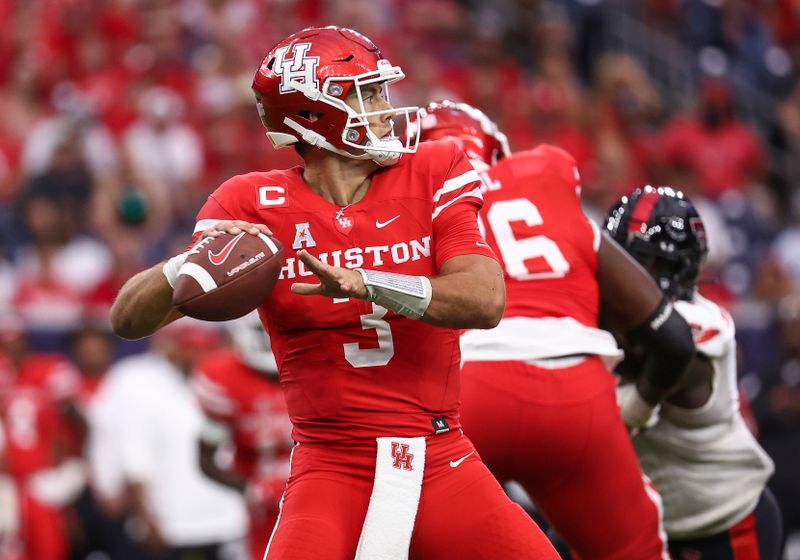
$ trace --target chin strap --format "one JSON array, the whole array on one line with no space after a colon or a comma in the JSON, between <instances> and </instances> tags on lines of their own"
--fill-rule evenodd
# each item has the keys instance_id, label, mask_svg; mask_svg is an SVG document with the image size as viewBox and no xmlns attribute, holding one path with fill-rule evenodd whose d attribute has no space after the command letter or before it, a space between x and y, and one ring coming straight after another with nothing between
<instances>
[{"instance_id":1,"label":"chin strap","mask_svg":"<svg viewBox=\"0 0 800 560\"><path fill-rule=\"evenodd\" d=\"M402 148L402 143L396 136L383 139L376 139L374 142L370 139L364 147L364 151L371 156L372 160L383 167L387 167L396 164L402 155L400 151L395 151ZM374 134L370 131L368 135L374 138ZM385 148L394 148L392 151Z\"/></svg>"},{"instance_id":2,"label":"chin strap","mask_svg":"<svg viewBox=\"0 0 800 560\"><path fill-rule=\"evenodd\" d=\"M387 150L384 148L403 148L400 140L394 137L384 140L377 139L371 131L367 134L371 136L366 145L361 148L364 152L363 154L355 154L338 148L332 144L321 134L303 127L286 116L284 123L301 136L302 140L310 145L319 147L351 159L364 160L369 159L382 166L387 167L393 165L399 161L401 153Z\"/></svg>"},{"instance_id":3,"label":"chin strap","mask_svg":"<svg viewBox=\"0 0 800 560\"><path fill-rule=\"evenodd\" d=\"M336 147L325 139L321 134L303 127L297 123L286 117L283 122L290 128L299 134L302 140L312 146L320 147L346 157L353 159L370 159L369 154L356 155Z\"/></svg>"}]
</instances>

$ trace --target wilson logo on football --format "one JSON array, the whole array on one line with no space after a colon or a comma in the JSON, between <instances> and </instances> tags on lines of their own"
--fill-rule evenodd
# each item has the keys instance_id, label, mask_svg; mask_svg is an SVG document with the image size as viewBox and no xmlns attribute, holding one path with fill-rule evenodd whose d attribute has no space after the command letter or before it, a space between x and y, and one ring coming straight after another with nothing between
<instances>
[{"instance_id":1,"label":"wilson logo on football","mask_svg":"<svg viewBox=\"0 0 800 560\"><path fill-rule=\"evenodd\" d=\"M209 251L208 254L209 260L213 265L219 266L223 264L231 253L238 242L246 233L242 232L228 242L220 251L216 253Z\"/></svg>"},{"instance_id":2,"label":"wilson logo on football","mask_svg":"<svg viewBox=\"0 0 800 560\"><path fill-rule=\"evenodd\" d=\"M230 277L244 270L259 261L265 257L265 252L260 252L248 260L238 265L225 274Z\"/></svg>"}]
</instances>

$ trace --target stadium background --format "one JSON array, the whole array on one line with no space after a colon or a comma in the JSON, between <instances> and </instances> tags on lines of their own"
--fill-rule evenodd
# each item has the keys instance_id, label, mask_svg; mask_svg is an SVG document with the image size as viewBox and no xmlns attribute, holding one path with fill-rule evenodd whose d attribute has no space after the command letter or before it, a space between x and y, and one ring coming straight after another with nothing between
<instances>
[{"instance_id":1,"label":"stadium background","mask_svg":"<svg viewBox=\"0 0 800 560\"><path fill-rule=\"evenodd\" d=\"M352 27L370 36L408 76L392 90L396 102L421 105L441 97L470 102L488 113L508 135L514 151L548 141L569 150L580 163L587 213L599 219L620 193L649 182L675 185L687 191L699 205L713 245L702 291L729 308L737 323L741 382L760 440L778 465L772 486L782 505L788 529L800 530L800 157L800 3L796 0L336 0L0 0L0 332L24 334L32 350L61 352L80 363L75 333L108 329L107 312L117 289L130 275L184 248L197 210L209 192L231 175L300 163L292 150L273 151L264 136L249 89L254 69L273 42L309 24L334 24ZM148 341L128 343L108 337L111 361L143 349Z\"/></svg>"}]
</instances>

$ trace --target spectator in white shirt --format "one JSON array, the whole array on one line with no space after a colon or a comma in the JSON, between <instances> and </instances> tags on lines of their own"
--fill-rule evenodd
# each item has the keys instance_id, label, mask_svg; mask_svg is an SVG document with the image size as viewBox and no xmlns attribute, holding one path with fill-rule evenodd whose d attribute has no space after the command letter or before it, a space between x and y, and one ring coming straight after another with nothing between
<instances>
[{"instance_id":1,"label":"spectator in white shirt","mask_svg":"<svg viewBox=\"0 0 800 560\"><path fill-rule=\"evenodd\" d=\"M138 103L139 119L126 130L123 138L124 148L136 175L165 184L173 194L178 194L198 180L202 172L203 160L203 145L200 136L187 124L181 119L184 112L184 101L177 92L162 86L156 86L145 91L141 96Z\"/></svg>"},{"instance_id":2,"label":"spectator in white shirt","mask_svg":"<svg viewBox=\"0 0 800 560\"><path fill-rule=\"evenodd\" d=\"M207 326L184 319L160 331L154 341L154 351L124 359L112 367L99 389L90 409L90 461L93 468L94 488L107 503L123 504L130 513L129 532L154 559L175 559L190 554L199 560L227 560L244 558L242 539L246 530L246 511L241 495L208 479L200 472L196 444L203 422L202 414L188 385L186 376L199 353L218 340L218 335Z\"/></svg>"}]
</instances>

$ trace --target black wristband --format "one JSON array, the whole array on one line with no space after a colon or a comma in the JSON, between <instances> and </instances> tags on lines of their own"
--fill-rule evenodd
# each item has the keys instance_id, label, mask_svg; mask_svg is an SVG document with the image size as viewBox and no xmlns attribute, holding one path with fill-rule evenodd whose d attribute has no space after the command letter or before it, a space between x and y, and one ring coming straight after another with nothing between
<instances>
[{"instance_id":1,"label":"black wristband","mask_svg":"<svg viewBox=\"0 0 800 560\"><path fill-rule=\"evenodd\" d=\"M647 357L640 373L654 386L663 389L670 389L678 384L694 354L694 345L690 328L684 319L674 308L670 301L665 296L657 308L648 319L629 333L629 337L634 344L641 345L647 352Z\"/></svg>"}]
</instances>

